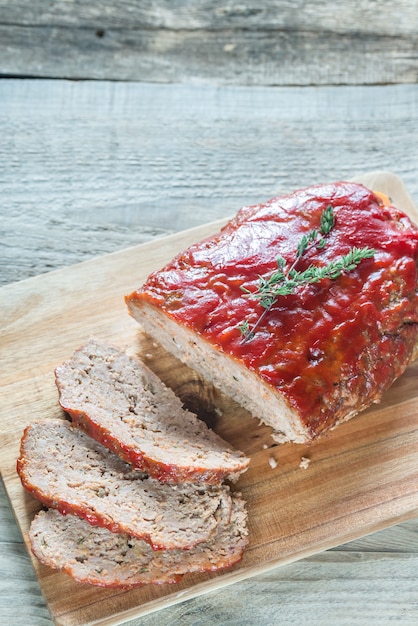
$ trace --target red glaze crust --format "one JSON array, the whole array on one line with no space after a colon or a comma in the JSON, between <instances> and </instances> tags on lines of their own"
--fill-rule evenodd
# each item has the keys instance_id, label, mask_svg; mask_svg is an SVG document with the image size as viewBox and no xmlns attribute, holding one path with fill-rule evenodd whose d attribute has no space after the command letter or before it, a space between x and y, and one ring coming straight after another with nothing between
<instances>
[{"instance_id":1,"label":"red glaze crust","mask_svg":"<svg viewBox=\"0 0 418 626\"><path fill-rule=\"evenodd\" d=\"M148 278L142 288L126 297L127 303L145 301L205 339L214 349L225 353L251 371L283 396L313 437L380 399L382 394L404 370L412 358L418 338L418 306L417 285L418 229L403 212L391 206L384 206L381 197L357 183L341 182L333 184L316 185L256 206L243 208L219 233L190 247ZM313 249L299 261L298 269L303 270L311 264L321 265L346 253L354 246L375 248L374 258L363 260L356 269L335 280L328 279L299 289L296 293L281 298L265 318L251 341L243 342L238 326L247 319L252 327L263 312L260 303L245 296L241 288L255 291L260 276L269 276L277 267L277 256L282 255L291 266L302 235L319 226L321 213L330 204L335 210L335 225L323 250Z\"/></svg>"},{"instance_id":2,"label":"red glaze crust","mask_svg":"<svg viewBox=\"0 0 418 626\"><path fill-rule=\"evenodd\" d=\"M164 483L193 482L202 482L210 484L219 484L227 477L225 472L220 469L209 470L206 468L179 468L178 465L158 461L144 454L137 450L132 449L129 445L125 445L115 436L90 419L90 417L84 412L71 409L61 405L63 409L70 415L73 423L88 435L103 445L125 461L125 462L130 463L137 469L147 473L154 478ZM243 460L243 468L246 467Z\"/></svg>"}]
</instances>

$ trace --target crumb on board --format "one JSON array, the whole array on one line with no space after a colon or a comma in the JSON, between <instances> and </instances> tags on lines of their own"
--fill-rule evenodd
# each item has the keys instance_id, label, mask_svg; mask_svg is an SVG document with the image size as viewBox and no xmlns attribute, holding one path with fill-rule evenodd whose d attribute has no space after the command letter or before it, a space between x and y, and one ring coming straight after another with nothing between
<instances>
[{"instance_id":1,"label":"crumb on board","mask_svg":"<svg viewBox=\"0 0 418 626\"><path fill-rule=\"evenodd\" d=\"M303 469L308 469L310 463L310 459L307 457L302 456L300 460L300 462L299 467Z\"/></svg>"},{"instance_id":2,"label":"crumb on board","mask_svg":"<svg viewBox=\"0 0 418 626\"><path fill-rule=\"evenodd\" d=\"M270 456L268 461L271 468L274 469L277 467L277 462L273 456Z\"/></svg>"},{"instance_id":3,"label":"crumb on board","mask_svg":"<svg viewBox=\"0 0 418 626\"><path fill-rule=\"evenodd\" d=\"M267 449L268 447L268 446L265 442L263 445L263 449Z\"/></svg>"}]
</instances>

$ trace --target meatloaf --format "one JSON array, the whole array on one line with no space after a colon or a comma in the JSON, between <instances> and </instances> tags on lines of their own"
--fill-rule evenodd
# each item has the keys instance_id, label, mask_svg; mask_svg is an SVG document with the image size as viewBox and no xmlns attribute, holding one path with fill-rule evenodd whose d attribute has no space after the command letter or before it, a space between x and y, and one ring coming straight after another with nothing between
<instances>
[{"instance_id":1,"label":"meatloaf","mask_svg":"<svg viewBox=\"0 0 418 626\"><path fill-rule=\"evenodd\" d=\"M240 452L234 450L194 414L184 409L179 399L142 361L129 357L121 350L96 339L90 339L86 344L76 351L72 357L55 370L56 381L60 394L60 404L69 414L76 425L131 464L163 482L201 481L215 483L226 479L235 480L248 466L249 460Z\"/></svg>"},{"instance_id":2,"label":"meatloaf","mask_svg":"<svg viewBox=\"0 0 418 626\"><path fill-rule=\"evenodd\" d=\"M57 509L63 514L76 514L94 526L102 526L115 533L126 533L148 542L155 549L189 549L212 538L216 534L219 523L228 523L231 515L232 502L229 487L225 484L214 485L203 483L182 483L174 485L162 483L131 467L106 448L66 421L58 420L33 421L25 430L21 442L20 456L17 462L17 470L24 487L46 506Z\"/></svg>"},{"instance_id":3,"label":"meatloaf","mask_svg":"<svg viewBox=\"0 0 418 626\"><path fill-rule=\"evenodd\" d=\"M32 522L29 533L29 537L33 553L43 564L67 573L79 582L108 587L122 587L126 588L147 584L177 583L185 573L215 571L229 567L240 561L248 542L247 517L243 500L235 494L232 500L232 509L230 521L221 520L216 533L212 539L189 550L172 550L154 551L146 542L125 534L115 534L102 527L93 527L84 520L72 515L63 516L54 509L39 512Z\"/></svg>"},{"instance_id":4,"label":"meatloaf","mask_svg":"<svg viewBox=\"0 0 418 626\"><path fill-rule=\"evenodd\" d=\"M312 186L256 206L245 207L218 233L189 247L161 269L152 273L141 287L125 297L130 313L155 340L260 419L272 427L276 441L308 442L381 399L382 394L402 373L415 355L418 336L417 260L418 256L418 229L403 212L382 199L381 195L355 183L339 182ZM338 276L324 273L323 280L298 285L286 295L280 295L270 308L256 296L278 271L290 276L307 271L316 273L358 250L372 252L357 264L348 264ZM322 218L330 208L333 215L332 229L322 229Z\"/></svg>"}]
</instances>

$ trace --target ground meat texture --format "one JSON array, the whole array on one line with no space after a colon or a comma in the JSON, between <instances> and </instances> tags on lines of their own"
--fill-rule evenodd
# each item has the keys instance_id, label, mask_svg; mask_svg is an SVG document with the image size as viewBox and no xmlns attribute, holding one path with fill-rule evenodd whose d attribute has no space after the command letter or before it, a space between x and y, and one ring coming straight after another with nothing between
<instances>
[{"instance_id":1,"label":"ground meat texture","mask_svg":"<svg viewBox=\"0 0 418 626\"><path fill-rule=\"evenodd\" d=\"M56 510L41 511L32 522L29 534L32 551L43 564L65 572L79 582L108 587L122 587L126 588L147 584L177 583L185 573L215 571L229 567L240 561L248 542L247 519L244 500L237 494L233 496L230 522L222 521L218 526L217 532L211 540L189 550L171 550L155 551L145 542L125 534L114 534L104 528L91 526L86 521L72 515L63 516Z\"/></svg>"},{"instance_id":2,"label":"ground meat texture","mask_svg":"<svg viewBox=\"0 0 418 626\"><path fill-rule=\"evenodd\" d=\"M103 446L64 420L46 420L30 424L23 434L17 468L23 486L46 506L54 508L65 514L75 514L83 518L93 525L102 526L116 533L126 533L146 541L156 549L188 549L208 540L216 533L219 522L229 521L232 507L230 491L228 485L213 485L202 483L164 484L131 467Z\"/></svg>"},{"instance_id":3,"label":"ground meat texture","mask_svg":"<svg viewBox=\"0 0 418 626\"><path fill-rule=\"evenodd\" d=\"M125 297L130 313L155 340L274 429L276 441L307 442L380 400L383 393L402 373L415 356L418 337L418 306L417 283L418 229L401 210L384 204L380 196L358 184L340 181L334 184L316 185L253 207L245 207L217 234L188 248L160 270L152 273L140 289ZM336 222L322 250L314 246L297 262L300 272L310 265L323 265L345 254L353 247L375 249L374 257L364 260L353 270L334 280L328 279L296 289L294 293L280 298L265 317L251 340L243 342L239 327L245 319L252 328L263 312L260 302L250 298L241 290L256 291L260 276L269 277L276 269L279 254L291 267L302 236L319 227L321 214L329 206L333 207Z\"/></svg>"},{"instance_id":4,"label":"ground meat texture","mask_svg":"<svg viewBox=\"0 0 418 626\"><path fill-rule=\"evenodd\" d=\"M74 423L82 428L90 435L130 463L161 481L172 482L199 481L216 483L226 479L235 480L248 466L249 460L240 452L233 449L194 414L184 409L178 397L140 360L131 358L119 349L96 339L90 339L86 344L76 351L70 359L55 369L55 374L62 408L69 413Z\"/></svg>"}]
</instances>

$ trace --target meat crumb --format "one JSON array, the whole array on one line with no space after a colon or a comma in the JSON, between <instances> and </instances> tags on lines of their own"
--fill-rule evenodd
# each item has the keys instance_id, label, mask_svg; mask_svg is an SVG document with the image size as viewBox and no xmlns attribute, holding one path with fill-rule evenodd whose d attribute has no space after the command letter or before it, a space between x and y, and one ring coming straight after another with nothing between
<instances>
[{"instance_id":1,"label":"meat crumb","mask_svg":"<svg viewBox=\"0 0 418 626\"><path fill-rule=\"evenodd\" d=\"M271 468L274 469L277 467L277 461L271 456L268 461Z\"/></svg>"},{"instance_id":2,"label":"meat crumb","mask_svg":"<svg viewBox=\"0 0 418 626\"><path fill-rule=\"evenodd\" d=\"M310 459L307 457L301 457L299 467L302 469L308 469L310 463Z\"/></svg>"}]
</instances>

